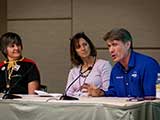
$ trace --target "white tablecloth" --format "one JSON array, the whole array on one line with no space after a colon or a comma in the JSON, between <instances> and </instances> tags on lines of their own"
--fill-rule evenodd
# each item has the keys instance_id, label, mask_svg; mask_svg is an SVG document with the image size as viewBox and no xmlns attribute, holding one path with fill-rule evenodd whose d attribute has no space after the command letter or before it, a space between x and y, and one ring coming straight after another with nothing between
<instances>
[{"instance_id":1,"label":"white tablecloth","mask_svg":"<svg viewBox=\"0 0 160 120\"><path fill-rule=\"evenodd\" d=\"M160 100L146 101L132 102L134 101L128 101L128 98L105 97L84 97L80 98L80 100L69 101L65 100L59 100L58 101L56 97L41 97L33 95L34 96L28 95L24 95L23 94L22 99L10 100L1 100L0 105L0 120L160 120Z\"/></svg>"}]
</instances>

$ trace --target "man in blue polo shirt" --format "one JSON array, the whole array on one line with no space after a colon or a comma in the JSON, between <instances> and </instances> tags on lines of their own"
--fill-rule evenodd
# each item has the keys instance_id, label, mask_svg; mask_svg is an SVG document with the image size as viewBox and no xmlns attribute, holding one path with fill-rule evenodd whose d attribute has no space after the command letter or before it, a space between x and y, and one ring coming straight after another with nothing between
<instances>
[{"instance_id":1,"label":"man in blue polo shirt","mask_svg":"<svg viewBox=\"0 0 160 120\"><path fill-rule=\"evenodd\" d=\"M152 58L148 56L133 51L132 41L132 37L130 33L125 29L121 28L115 28L105 34L104 39L106 41L109 51L114 62L117 62L114 66L111 73L110 79L110 83L109 87L107 91L103 91L97 88L92 88L91 86L88 90L91 96L106 96L125 97L140 97L147 99L151 99L155 98L156 94L156 83L158 72L160 72L160 68L158 63ZM88 86L89 85L85 84L84 87Z\"/></svg>"}]
</instances>

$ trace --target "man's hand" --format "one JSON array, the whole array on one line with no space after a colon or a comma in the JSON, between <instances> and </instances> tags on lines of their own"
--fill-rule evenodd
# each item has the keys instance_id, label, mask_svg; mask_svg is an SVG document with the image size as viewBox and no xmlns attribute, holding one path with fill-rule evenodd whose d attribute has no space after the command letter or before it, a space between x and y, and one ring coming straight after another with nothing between
<instances>
[{"instance_id":1,"label":"man's hand","mask_svg":"<svg viewBox=\"0 0 160 120\"><path fill-rule=\"evenodd\" d=\"M85 83L81 88L82 91L85 90L85 92L88 92L88 96L92 96L97 97L104 96L104 91L98 88L94 85L89 84Z\"/></svg>"}]
</instances>

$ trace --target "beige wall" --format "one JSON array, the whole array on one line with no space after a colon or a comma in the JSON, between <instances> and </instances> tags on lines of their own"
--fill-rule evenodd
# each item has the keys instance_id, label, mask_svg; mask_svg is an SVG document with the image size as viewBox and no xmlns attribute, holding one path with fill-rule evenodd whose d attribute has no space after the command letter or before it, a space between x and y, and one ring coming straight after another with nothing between
<instances>
[{"instance_id":1,"label":"beige wall","mask_svg":"<svg viewBox=\"0 0 160 120\"><path fill-rule=\"evenodd\" d=\"M42 83L48 86L49 92L63 92L66 82L70 66L69 49L69 39L71 35L75 33L80 31L84 31L93 41L98 51L98 56L101 58L107 59L111 61L111 59L106 48L105 47L105 43L102 39L103 35L109 30L114 27L124 27L128 29L132 34L134 39L134 44L135 50L152 56L160 62L160 42L159 38L160 16L158 13L160 9L159 4L160 4L159 0L119 0L121 1L113 0L7 0L7 31L13 31L19 33L23 37L24 49L23 55L30 58L36 61L39 67L41 73L42 79Z\"/></svg>"},{"instance_id":2,"label":"beige wall","mask_svg":"<svg viewBox=\"0 0 160 120\"><path fill-rule=\"evenodd\" d=\"M5 32L7 31L7 11L6 6L7 8L7 4L6 0L0 0L0 35ZM4 57L1 53L0 51L0 61L4 59Z\"/></svg>"},{"instance_id":3,"label":"beige wall","mask_svg":"<svg viewBox=\"0 0 160 120\"><path fill-rule=\"evenodd\" d=\"M6 30L7 25L6 27L7 23L6 19L7 15L6 17L7 11L6 7L8 6L6 6L7 4L6 0L0 0L0 34L7 31Z\"/></svg>"}]
</instances>

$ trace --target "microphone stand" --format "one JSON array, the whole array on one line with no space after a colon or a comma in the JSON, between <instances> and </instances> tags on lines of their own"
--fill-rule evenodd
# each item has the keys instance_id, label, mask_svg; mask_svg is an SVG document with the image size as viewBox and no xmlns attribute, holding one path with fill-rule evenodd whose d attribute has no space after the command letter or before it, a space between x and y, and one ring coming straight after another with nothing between
<instances>
[{"instance_id":1,"label":"microphone stand","mask_svg":"<svg viewBox=\"0 0 160 120\"><path fill-rule=\"evenodd\" d=\"M76 77L70 84L66 89L64 94L60 97L60 100L80 100L78 98L70 96L67 95L67 93L70 87L77 81L79 77L82 77L80 76L89 70L92 70L92 67L88 67L88 69L83 72Z\"/></svg>"},{"instance_id":2,"label":"microphone stand","mask_svg":"<svg viewBox=\"0 0 160 120\"><path fill-rule=\"evenodd\" d=\"M15 96L17 95L10 94L11 89L13 88L11 86L9 89L8 87L5 91L3 97L2 95L2 99L8 99L21 98L20 96ZM7 70L5 70L5 74L6 78L5 76L6 82L7 85L9 81L7 78L8 74L7 76Z\"/></svg>"},{"instance_id":3,"label":"microphone stand","mask_svg":"<svg viewBox=\"0 0 160 120\"><path fill-rule=\"evenodd\" d=\"M11 91L18 83L23 77L21 76L19 76L19 78L15 83L15 84L6 89L2 98L3 99L8 99L21 98L20 96L14 95L10 93Z\"/></svg>"},{"instance_id":4,"label":"microphone stand","mask_svg":"<svg viewBox=\"0 0 160 120\"><path fill-rule=\"evenodd\" d=\"M3 99L10 99L19 98L23 98L20 96L14 95L10 93L11 91L19 82L20 81L24 78L23 77L27 75L33 67L33 65L26 71L27 72L23 74L15 83L16 84L14 84L9 88L6 90L2 98Z\"/></svg>"},{"instance_id":5,"label":"microphone stand","mask_svg":"<svg viewBox=\"0 0 160 120\"><path fill-rule=\"evenodd\" d=\"M23 98L21 96L17 96L17 95L10 94L10 91L8 89L7 92L3 95L2 99L10 99L19 98Z\"/></svg>"}]
</instances>

